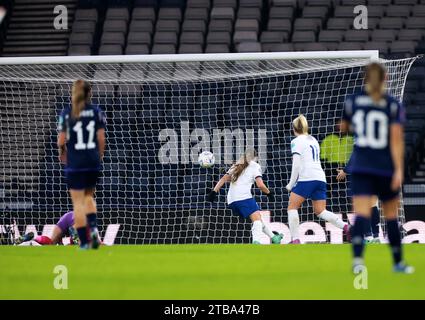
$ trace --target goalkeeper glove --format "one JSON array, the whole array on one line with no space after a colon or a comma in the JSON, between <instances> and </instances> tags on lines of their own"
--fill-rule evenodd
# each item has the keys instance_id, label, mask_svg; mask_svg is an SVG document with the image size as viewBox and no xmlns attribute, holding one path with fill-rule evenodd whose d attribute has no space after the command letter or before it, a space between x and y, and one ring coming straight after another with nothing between
<instances>
[{"instance_id":1,"label":"goalkeeper glove","mask_svg":"<svg viewBox=\"0 0 425 320\"><path fill-rule=\"evenodd\" d=\"M273 202L275 201L274 192L270 190L270 192L266 195L268 198L268 200Z\"/></svg>"},{"instance_id":2,"label":"goalkeeper glove","mask_svg":"<svg viewBox=\"0 0 425 320\"><path fill-rule=\"evenodd\" d=\"M215 201L217 196L217 191L216 193L213 189L212 192L211 190L207 196L207 200L210 202L214 202Z\"/></svg>"}]
</instances>

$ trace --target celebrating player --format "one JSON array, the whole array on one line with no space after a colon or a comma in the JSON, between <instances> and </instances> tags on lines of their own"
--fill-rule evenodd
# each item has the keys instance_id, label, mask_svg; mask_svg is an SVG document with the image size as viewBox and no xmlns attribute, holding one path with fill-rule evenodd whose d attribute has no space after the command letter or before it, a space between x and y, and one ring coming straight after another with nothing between
<instances>
[{"instance_id":1,"label":"celebrating player","mask_svg":"<svg viewBox=\"0 0 425 320\"><path fill-rule=\"evenodd\" d=\"M353 206L356 217L355 223L352 229L353 261L353 271L356 273L361 271L363 265L364 231L370 223L371 209L371 203L375 194L382 201L383 213L387 221L388 238L392 251L395 272L412 273L413 268L405 264L402 259L402 250L401 237L398 223L399 193L403 179L404 135L403 129L404 117L404 108L395 98L385 93L385 86L386 72L384 67L377 63L371 63L366 67L364 80L365 84L365 90L346 99L341 129L347 133L350 124L354 134L355 142L351 163L352 180Z\"/></svg>"},{"instance_id":2,"label":"celebrating player","mask_svg":"<svg viewBox=\"0 0 425 320\"><path fill-rule=\"evenodd\" d=\"M105 148L105 118L103 113L98 106L90 104L91 94L91 85L87 82L82 80L78 80L74 82L72 89L72 106L64 109L61 114L59 120L59 134L58 139L59 155L61 162L66 163L65 173L74 209L75 226L80 240L80 247L88 250L90 242L92 248L96 249L100 244L97 227L96 218L96 203L94 197L95 188L101 169L101 161L103 157ZM87 225L89 228L90 239L88 238L86 230Z\"/></svg>"},{"instance_id":3,"label":"celebrating player","mask_svg":"<svg viewBox=\"0 0 425 320\"><path fill-rule=\"evenodd\" d=\"M366 243L380 243L379 235L380 215L378 206L379 202L378 198L374 195L372 202L372 212L371 216L370 225L365 232L365 239ZM348 188L347 194L351 197L352 196L351 187L351 179L350 175L351 169L351 157L344 169L337 169L337 178L336 176L337 181L342 181L347 180Z\"/></svg>"},{"instance_id":4,"label":"celebrating player","mask_svg":"<svg viewBox=\"0 0 425 320\"><path fill-rule=\"evenodd\" d=\"M70 211L61 216L58 222L54 227L51 237L40 235L42 236L34 236L34 232L30 232L21 237L16 240L16 244L19 244L33 240L41 245L49 245L62 244L62 238L68 236L70 237L70 244L78 244L78 237L74 228L74 212Z\"/></svg>"},{"instance_id":5,"label":"celebrating player","mask_svg":"<svg viewBox=\"0 0 425 320\"><path fill-rule=\"evenodd\" d=\"M291 141L291 150L293 157L292 170L290 180L286 187L290 194L288 209L288 222L292 238L291 244L300 244L299 231L299 221L298 210L304 201L309 198L312 200L314 213L320 218L343 230L345 234L349 237L349 225L341 220L336 214L326 210L326 178L320 162L320 147L316 139L308 133L308 124L307 120L303 115L299 115L293 122L293 131L296 138Z\"/></svg>"},{"instance_id":6,"label":"celebrating player","mask_svg":"<svg viewBox=\"0 0 425 320\"><path fill-rule=\"evenodd\" d=\"M263 183L261 168L257 161L257 152L253 149L248 149L238 162L231 167L223 177L219 181L208 195L208 201L214 202L220 190L225 183L230 182L230 187L227 196L227 203L234 213L248 219L249 217L252 222L252 239L254 244L259 244L261 236L263 232L271 238L272 243L276 244L280 244L283 237L283 234L274 234L264 223L261 218L260 208L251 193L251 188L255 182L257 186L267 196L270 201L274 201L274 195L272 191L268 189L264 182Z\"/></svg>"}]
</instances>

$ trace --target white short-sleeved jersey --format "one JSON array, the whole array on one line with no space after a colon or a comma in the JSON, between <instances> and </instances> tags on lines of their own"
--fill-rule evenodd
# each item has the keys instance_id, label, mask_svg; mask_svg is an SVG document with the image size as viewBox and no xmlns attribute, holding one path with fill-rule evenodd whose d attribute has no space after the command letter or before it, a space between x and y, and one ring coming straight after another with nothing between
<instances>
[{"instance_id":1,"label":"white short-sleeved jersey","mask_svg":"<svg viewBox=\"0 0 425 320\"><path fill-rule=\"evenodd\" d=\"M324 172L321 166L320 157L320 147L318 142L313 136L309 135L300 135L291 141L291 150L292 154L296 154L300 155L301 159L301 167L299 172L299 176L297 181L321 181L326 182L326 177Z\"/></svg>"},{"instance_id":2,"label":"white short-sleeved jersey","mask_svg":"<svg viewBox=\"0 0 425 320\"><path fill-rule=\"evenodd\" d=\"M227 196L227 203L230 204L236 201L238 201L252 198L251 188L256 178L262 176L261 167L257 162L251 161L246 169L240 175L236 182L231 182L229 190ZM232 167L228 172L228 174L231 174Z\"/></svg>"}]
</instances>

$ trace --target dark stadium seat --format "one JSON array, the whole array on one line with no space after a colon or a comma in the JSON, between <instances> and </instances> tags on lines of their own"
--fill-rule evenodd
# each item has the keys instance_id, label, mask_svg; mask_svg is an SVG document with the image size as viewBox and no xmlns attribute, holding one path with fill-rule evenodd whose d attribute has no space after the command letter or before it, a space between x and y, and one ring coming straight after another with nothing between
<instances>
[{"instance_id":1,"label":"dark stadium seat","mask_svg":"<svg viewBox=\"0 0 425 320\"><path fill-rule=\"evenodd\" d=\"M155 43L152 48L151 54L175 54L176 52L176 46L173 44L161 44Z\"/></svg>"},{"instance_id":2,"label":"dark stadium seat","mask_svg":"<svg viewBox=\"0 0 425 320\"><path fill-rule=\"evenodd\" d=\"M91 49L89 45L71 45L68 50L68 55L72 56L87 55L91 55Z\"/></svg>"},{"instance_id":3,"label":"dark stadium seat","mask_svg":"<svg viewBox=\"0 0 425 320\"><path fill-rule=\"evenodd\" d=\"M204 35L206 32L206 21L202 20L184 20L182 26L182 32L202 32Z\"/></svg>"},{"instance_id":4,"label":"dark stadium seat","mask_svg":"<svg viewBox=\"0 0 425 320\"><path fill-rule=\"evenodd\" d=\"M403 29L399 31L398 36L398 40L401 41L419 41L423 39L424 38L424 34L423 30L417 29Z\"/></svg>"},{"instance_id":5,"label":"dark stadium seat","mask_svg":"<svg viewBox=\"0 0 425 320\"><path fill-rule=\"evenodd\" d=\"M117 20L105 20L103 27L103 32L122 32L122 33L126 34L127 30L127 21L125 20L121 20L115 19Z\"/></svg>"},{"instance_id":6,"label":"dark stadium seat","mask_svg":"<svg viewBox=\"0 0 425 320\"><path fill-rule=\"evenodd\" d=\"M364 43L360 42L340 42L338 46L338 50L363 50L364 46Z\"/></svg>"},{"instance_id":7,"label":"dark stadium seat","mask_svg":"<svg viewBox=\"0 0 425 320\"><path fill-rule=\"evenodd\" d=\"M425 4L417 4L419 5L415 5L412 9L412 16L417 17L425 17Z\"/></svg>"},{"instance_id":8,"label":"dark stadium seat","mask_svg":"<svg viewBox=\"0 0 425 320\"><path fill-rule=\"evenodd\" d=\"M121 7L123 8L108 8L107 12L106 10L106 15L105 19L108 20L124 20L128 22L130 18L128 8Z\"/></svg>"},{"instance_id":9,"label":"dark stadium seat","mask_svg":"<svg viewBox=\"0 0 425 320\"><path fill-rule=\"evenodd\" d=\"M277 6L277 7L281 6L286 7L292 7L296 8L298 4L298 0L272 0L271 3L273 6Z\"/></svg>"},{"instance_id":10,"label":"dark stadium seat","mask_svg":"<svg viewBox=\"0 0 425 320\"><path fill-rule=\"evenodd\" d=\"M258 36L257 32L253 31L235 31L233 38L233 42L235 45L240 43L243 42L255 42L258 40Z\"/></svg>"},{"instance_id":11,"label":"dark stadium seat","mask_svg":"<svg viewBox=\"0 0 425 320\"><path fill-rule=\"evenodd\" d=\"M178 42L178 38L176 32L156 32L154 36L154 43L157 44L171 44L175 46L176 46Z\"/></svg>"},{"instance_id":12,"label":"dark stadium seat","mask_svg":"<svg viewBox=\"0 0 425 320\"><path fill-rule=\"evenodd\" d=\"M261 20L261 10L258 8L252 7L240 7L237 12L237 17L243 19L255 19L259 21Z\"/></svg>"},{"instance_id":13,"label":"dark stadium seat","mask_svg":"<svg viewBox=\"0 0 425 320\"><path fill-rule=\"evenodd\" d=\"M209 16L209 12L207 8L187 8L184 15L184 19L187 20L208 20Z\"/></svg>"},{"instance_id":14,"label":"dark stadium seat","mask_svg":"<svg viewBox=\"0 0 425 320\"><path fill-rule=\"evenodd\" d=\"M167 20L158 19L155 28L156 32L174 32L179 33L180 31L180 22L177 20L171 20L165 19Z\"/></svg>"},{"instance_id":15,"label":"dark stadium seat","mask_svg":"<svg viewBox=\"0 0 425 320\"><path fill-rule=\"evenodd\" d=\"M364 48L366 50L379 50L380 54L383 55L387 55L389 51L389 43L385 42L373 41L374 42L369 42L365 43Z\"/></svg>"},{"instance_id":16,"label":"dark stadium seat","mask_svg":"<svg viewBox=\"0 0 425 320\"><path fill-rule=\"evenodd\" d=\"M419 1L417 0L394 0L394 4L399 5L414 5Z\"/></svg>"},{"instance_id":17,"label":"dark stadium seat","mask_svg":"<svg viewBox=\"0 0 425 320\"><path fill-rule=\"evenodd\" d=\"M327 29L330 30L348 30L350 27L352 23L352 19L348 18L330 18L327 22Z\"/></svg>"},{"instance_id":18,"label":"dark stadium seat","mask_svg":"<svg viewBox=\"0 0 425 320\"><path fill-rule=\"evenodd\" d=\"M259 32L259 24L257 20L255 19L237 19L235 23L235 31L253 31L257 33Z\"/></svg>"},{"instance_id":19,"label":"dark stadium seat","mask_svg":"<svg viewBox=\"0 0 425 320\"><path fill-rule=\"evenodd\" d=\"M234 9L230 7L213 7L211 11L210 16L211 19L224 20L234 20L235 14Z\"/></svg>"},{"instance_id":20,"label":"dark stadium seat","mask_svg":"<svg viewBox=\"0 0 425 320\"><path fill-rule=\"evenodd\" d=\"M78 21L74 21L72 28L72 32L81 33L87 32L90 33L94 33L96 29L96 21L92 20L76 20Z\"/></svg>"},{"instance_id":21,"label":"dark stadium seat","mask_svg":"<svg viewBox=\"0 0 425 320\"><path fill-rule=\"evenodd\" d=\"M147 32L151 34L153 33L154 27L152 21L146 20L132 20L129 27L129 31L132 32Z\"/></svg>"},{"instance_id":22,"label":"dark stadium seat","mask_svg":"<svg viewBox=\"0 0 425 320\"><path fill-rule=\"evenodd\" d=\"M70 45L87 45L92 46L93 38L93 34L89 32L85 33L73 33L70 35L69 42Z\"/></svg>"},{"instance_id":23,"label":"dark stadium seat","mask_svg":"<svg viewBox=\"0 0 425 320\"><path fill-rule=\"evenodd\" d=\"M317 18L296 18L294 22L294 31L309 31L311 30L316 32L321 28L322 24L322 20Z\"/></svg>"},{"instance_id":24,"label":"dark stadium seat","mask_svg":"<svg viewBox=\"0 0 425 320\"><path fill-rule=\"evenodd\" d=\"M409 16L410 16L411 11L411 7L410 6L396 5L391 5L386 8L386 16L391 17L401 17L405 18Z\"/></svg>"},{"instance_id":25,"label":"dark stadium seat","mask_svg":"<svg viewBox=\"0 0 425 320\"><path fill-rule=\"evenodd\" d=\"M392 2L392 0L368 0L368 5L390 5Z\"/></svg>"},{"instance_id":26,"label":"dark stadium seat","mask_svg":"<svg viewBox=\"0 0 425 320\"><path fill-rule=\"evenodd\" d=\"M146 20L154 22L156 20L156 16L155 9L153 8L137 8L137 7L133 9L132 14L132 20Z\"/></svg>"},{"instance_id":27,"label":"dark stadium seat","mask_svg":"<svg viewBox=\"0 0 425 320\"><path fill-rule=\"evenodd\" d=\"M353 11L353 6L336 6L334 10L334 16L337 18L353 18L355 15Z\"/></svg>"},{"instance_id":28,"label":"dark stadium seat","mask_svg":"<svg viewBox=\"0 0 425 320\"><path fill-rule=\"evenodd\" d=\"M372 41L381 42L390 42L395 40L398 32L398 30L387 30L375 29L371 34L371 39Z\"/></svg>"},{"instance_id":29,"label":"dark stadium seat","mask_svg":"<svg viewBox=\"0 0 425 320\"><path fill-rule=\"evenodd\" d=\"M333 6L333 0L305 0L305 2L304 6L325 6L329 8Z\"/></svg>"},{"instance_id":30,"label":"dark stadium seat","mask_svg":"<svg viewBox=\"0 0 425 320\"><path fill-rule=\"evenodd\" d=\"M264 31L261 33L260 40L260 41L262 44L267 43L282 43L287 41L288 39L288 35L286 32L274 31Z\"/></svg>"},{"instance_id":31,"label":"dark stadium seat","mask_svg":"<svg viewBox=\"0 0 425 320\"><path fill-rule=\"evenodd\" d=\"M368 30L347 30L344 35L344 40L347 42L364 42L369 41L370 35L370 31Z\"/></svg>"},{"instance_id":32,"label":"dark stadium seat","mask_svg":"<svg viewBox=\"0 0 425 320\"><path fill-rule=\"evenodd\" d=\"M396 17L384 17L380 20L379 25L379 27L382 29L399 29L403 28L405 21L405 19L404 18Z\"/></svg>"},{"instance_id":33,"label":"dark stadium seat","mask_svg":"<svg viewBox=\"0 0 425 320\"><path fill-rule=\"evenodd\" d=\"M229 7L235 9L237 8L237 0L212 0L213 7Z\"/></svg>"},{"instance_id":34,"label":"dark stadium seat","mask_svg":"<svg viewBox=\"0 0 425 320\"><path fill-rule=\"evenodd\" d=\"M93 21L97 22L98 18L98 13L96 9L77 9L76 11L74 20L77 21Z\"/></svg>"},{"instance_id":35,"label":"dark stadium seat","mask_svg":"<svg viewBox=\"0 0 425 320\"><path fill-rule=\"evenodd\" d=\"M149 54L149 46L147 45L133 44L129 44L126 46L125 53L126 55L145 54Z\"/></svg>"},{"instance_id":36,"label":"dark stadium seat","mask_svg":"<svg viewBox=\"0 0 425 320\"><path fill-rule=\"evenodd\" d=\"M212 19L209 24L208 26L208 30L211 32L220 32L218 31L225 32L232 32L233 28L233 21L231 20L218 20Z\"/></svg>"},{"instance_id":37,"label":"dark stadium seat","mask_svg":"<svg viewBox=\"0 0 425 320\"><path fill-rule=\"evenodd\" d=\"M203 50L201 45L199 44L189 44L181 43L179 47L178 52L180 54L196 54L203 53Z\"/></svg>"},{"instance_id":38,"label":"dark stadium seat","mask_svg":"<svg viewBox=\"0 0 425 320\"><path fill-rule=\"evenodd\" d=\"M295 43L294 45L295 51L327 51L328 49L326 45L322 43L318 42L308 42L306 43Z\"/></svg>"},{"instance_id":39,"label":"dark stadium seat","mask_svg":"<svg viewBox=\"0 0 425 320\"><path fill-rule=\"evenodd\" d=\"M140 32L134 31L129 33L127 37L127 43L130 44L143 44L149 46L151 45L152 39L151 34L147 32Z\"/></svg>"},{"instance_id":40,"label":"dark stadium seat","mask_svg":"<svg viewBox=\"0 0 425 320\"><path fill-rule=\"evenodd\" d=\"M261 44L258 42L243 42L238 44L237 43L236 50L238 52L242 52L240 53L247 52L261 52L262 50Z\"/></svg>"},{"instance_id":41,"label":"dark stadium seat","mask_svg":"<svg viewBox=\"0 0 425 320\"><path fill-rule=\"evenodd\" d=\"M99 49L99 55L122 55L123 53L123 46L118 44L102 44Z\"/></svg>"},{"instance_id":42,"label":"dark stadium seat","mask_svg":"<svg viewBox=\"0 0 425 320\"><path fill-rule=\"evenodd\" d=\"M182 19L182 13L180 9L181 8L169 8L163 7L159 9L158 15L158 19L165 20L176 20L180 22Z\"/></svg>"},{"instance_id":43,"label":"dark stadium seat","mask_svg":"<svg viewBox=\"0 0 425 320\"><path fill-rule=\"evenodd\" d=\"M294 31L293 35L292 36L292 42L296 43L297 42L314 42L316 41L316 37L314 32L312 31Z\"/></svg>"},{"instance_id":44,"label":"dark stadium seat","mask_svg":"<svg viewBox=\"0 0 425 320\"><path fill-rule=\"evenodd\" d=\"M103 32L101 39L101 43L102 45L104 44L111 45L109 44L115 45L119 45L124 46L125 44L125 35L121 32Z\"/></svg>"},{"instance_id":45,"label":"dark stadium seat","mask_svg":"<svg viewBox=\"0 0 425 320\"><path fill-rule=\"evenodd\" d=\"M205 53L226 53L230 52L228 44L221 44L211 43L206 46Z\"/></svg>"},{"instance_id":46,"label":"dark stadium seat","mask_svg":"<svg viewBox=\"0 0 425 320\"><path fill-rule=\"evenodd\" d=\"M187 6L188 8L192 7L197 8L210 8L211 2L210 0L187 0Z\"/></svg>"},{"instance_id":47,"label":"dark stadium seat","mask_svg":"<svg viewBox=\"0 0 425 320\"><path fill-rule=\"evenodd\" d=\"M267 30L272 31L278 31L291 32L292 28L292 23L290 19L270 19L268 22Z\"/></svg>"},{"instance_id":48,"label":"dark stadium seat","mask_svg":"<svg viewBox=\"0 0 425 320\"><path fill-rule=\"evenodd\" d=\"M416 43L412 41L397 41L390 44L390 50L392 54L405 53L411 55L412 55L415 53L415 49Z\"/></svg>"},{"instance_id":49,"label":"dark stadium seat","mask_svg":"<svg viewBox=\"0 0 425 320\"><path fill-rule=\"evenodd\" d=\"M183 32L180 37L180 44L198 44L202 46L203 46L204 42L204 36L202 32Z\"/></svg>"},{"instance_id":50,"label":"dark stadium seat","mask_svg":"<svg viewBox=\"0 0 425 320\"><path fill-rule=\"evenodd\" d=\"M271 7L269 13L269 19L292 19L294 15L294 8L292 7Z\"/></svg>"},{"instance_id":51,"label":"dark stadium seat","mask_svg":"<svg viewBox=\"0 0 425 320\"><path fill-rule=\"evenodd\" d=\"M262 8L263 6L263 0L239 0L239 6L242 7L249 7Z\"/></svg>"},{"instance_id":52,"label":"dark stadium seat","mask_svg":"<svg viewBox=\"0 0 425 320\"><path fill-rule=\"evenodd\" d=\"M342 41L345 32L341 30L324 30L320 31L318 39L321 42L334 42L338 43L338 42Z\"/></svg>"},{"instance_id":53,"label":"dark stadium seat","mask_svg":"<svg viewBox=\"0 0 425 320\"><path fill-rule=\"evenodd\" d=\"M423 17L409 17L406 22L406 28L411 29L425 29L425 18Z\"/></svg>"},{"instance_id":54,"label":"dark stadium seat","mask_svg":"<svg viewBox=\"0 0 425 320\"><path fill-rule=\"evenodd\" d=\"M207 43L210 44L225 44L229 46L231 43L231 36L229 32L209 32L207 36Z\"/></svg>"},{"instance_id":55,"label":"dark stadium seat","mask_svg":"<svg viewBox=\"0 0 425 320\"><path fill-rule=\"evenodd\" d=\"M302 17L307 18L317 18L322 20L323 21L327 18L328 12L328 7L321 7L317 6L311 7L312 6L307 6L306 8L305 6L302 12Z\"/></svg>"}]
</instances>

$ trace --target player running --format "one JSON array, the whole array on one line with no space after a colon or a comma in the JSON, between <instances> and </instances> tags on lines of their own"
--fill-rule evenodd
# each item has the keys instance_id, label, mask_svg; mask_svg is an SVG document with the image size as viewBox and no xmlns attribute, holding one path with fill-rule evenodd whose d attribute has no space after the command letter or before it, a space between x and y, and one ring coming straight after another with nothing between
<instances>
[{"instance_id":1,"label":"player running","mask_svg":"<svg viewBox=\"0 0 425 320\"><path fill-rule=\"evenodd\" d=\"M288 222L292 238L291 244L300 244L299 229L299 219L298 210L306 199L311 199L313 204L313 209L316 216L326 221L343 230L349 239L349 225L332 212L326 210L326 178L320 162L320 146L316 139L308 133L308 124L307 120L302 114L293 120L293 131L296 138L291 141L291 151L293 156L292 169L290 180L286 187L290 194L288 208Z\"/></svg>"},{"instance_id":2,"label":"player running","mask_svg":"<svg viewBox=\"0 0 425 320\"><path fill-rule=\"evenodd\" d=\"M72 90L72 103L70 107L66 107L62 112L59 118L59 124L58 128L59 134L58 139L59 155L61 162L66 164L65 170L67 183L70 193L74 210L75 225L80 241L80 247L83 249L88 249L90 244L92 248L96 249L100 244L98 233L96 218L96 203L94 197L95 188L100 174L101 166L101 161L103 157L105 148L105 118L104 114L99 107L90 103L91 95L91 85L86 81L82 80L78 80L73 83ZM87 235L86 228L88 226L90 239Z\"/></svg>"},{"instance_id":3,"label":"player running","mask_svg":"<svg viewBox=\"0 0 425 320\"><path fill-rule=\"evenodd\" d=\"M355 137L355 143L352 158L351 176L352 180L353 206L356 216L355 223L352 229L353 263L353 271L357 273L361 272L364 262L363 258L364 244L363 238L365 229L370 223L371 203L375 194L382 202L383 213L387 221L388 238L392 251L395 272L406 273L411 273L415 270L403 262L401 238L398 222L399 194L403 178L404 139L403 126L405 115L404 108L395 98L385 93L386 69L378 63L371 63L366 67L364 80L365 84L365 90L346 99L341 126L341 130L347 132L350 125Z\"/></svg>"},{"instance_id":4,"label":"player running","mask_svg":"<svg viewBox=\"0 0 425 320\"><path fill-rule=\"evenodd\" d=\"M379 201L375 195L372 200L372 211L371 215L370 226L366 228L365 235L365 239L366 243L380 243L379 234L380 216L379 207L378 209ZM338 169L336 179L340 182L346 180L348 185L347 194L348 196L352 197L351 186L351 179L350 175L351 171L351 156L350 159L346 165L344 169Z\"/></svg>"},{"instance_id":5,"label":"player running","mask_svg":"<svg viewBox=\"0 0 425 320\"><path fill-rule=\"evenodd\" d=\"M62 244L62 237L70 237L70 244L78 244L78 236L74 228L74 214L72 210L62 215L58 222L54 227L51 237L40 235L42 236L34 236L34 232L30 232L20 237L16 240L16 244L19 244L33 240L34 241L41 245L49 245Z\"/></svg>"},{"instance_id":6,"label":"player running","mask_svg":"<svg viewBox=\"0 0 425 320\"><path fill-rule=\"evenodd\" d=\"M268 189L263 181L261 167L257 162L257 152L253 149L248 149L238 162L231 167L227 172L219 181L208 195L208 201L213 202L215 201L218 193L225 183L230 183L230 187L227 196L227 202L229 207L234 213L252 221L252 244L260 244L260 239L263 232L270 237L273 244L280 244L283 237L283 234L275 234L266 226L261 217L260 209L251 192L251 189L254 183L268 197L269 201L274 201L274 195L272 191Z\"/></svg>"}]
</instances>

